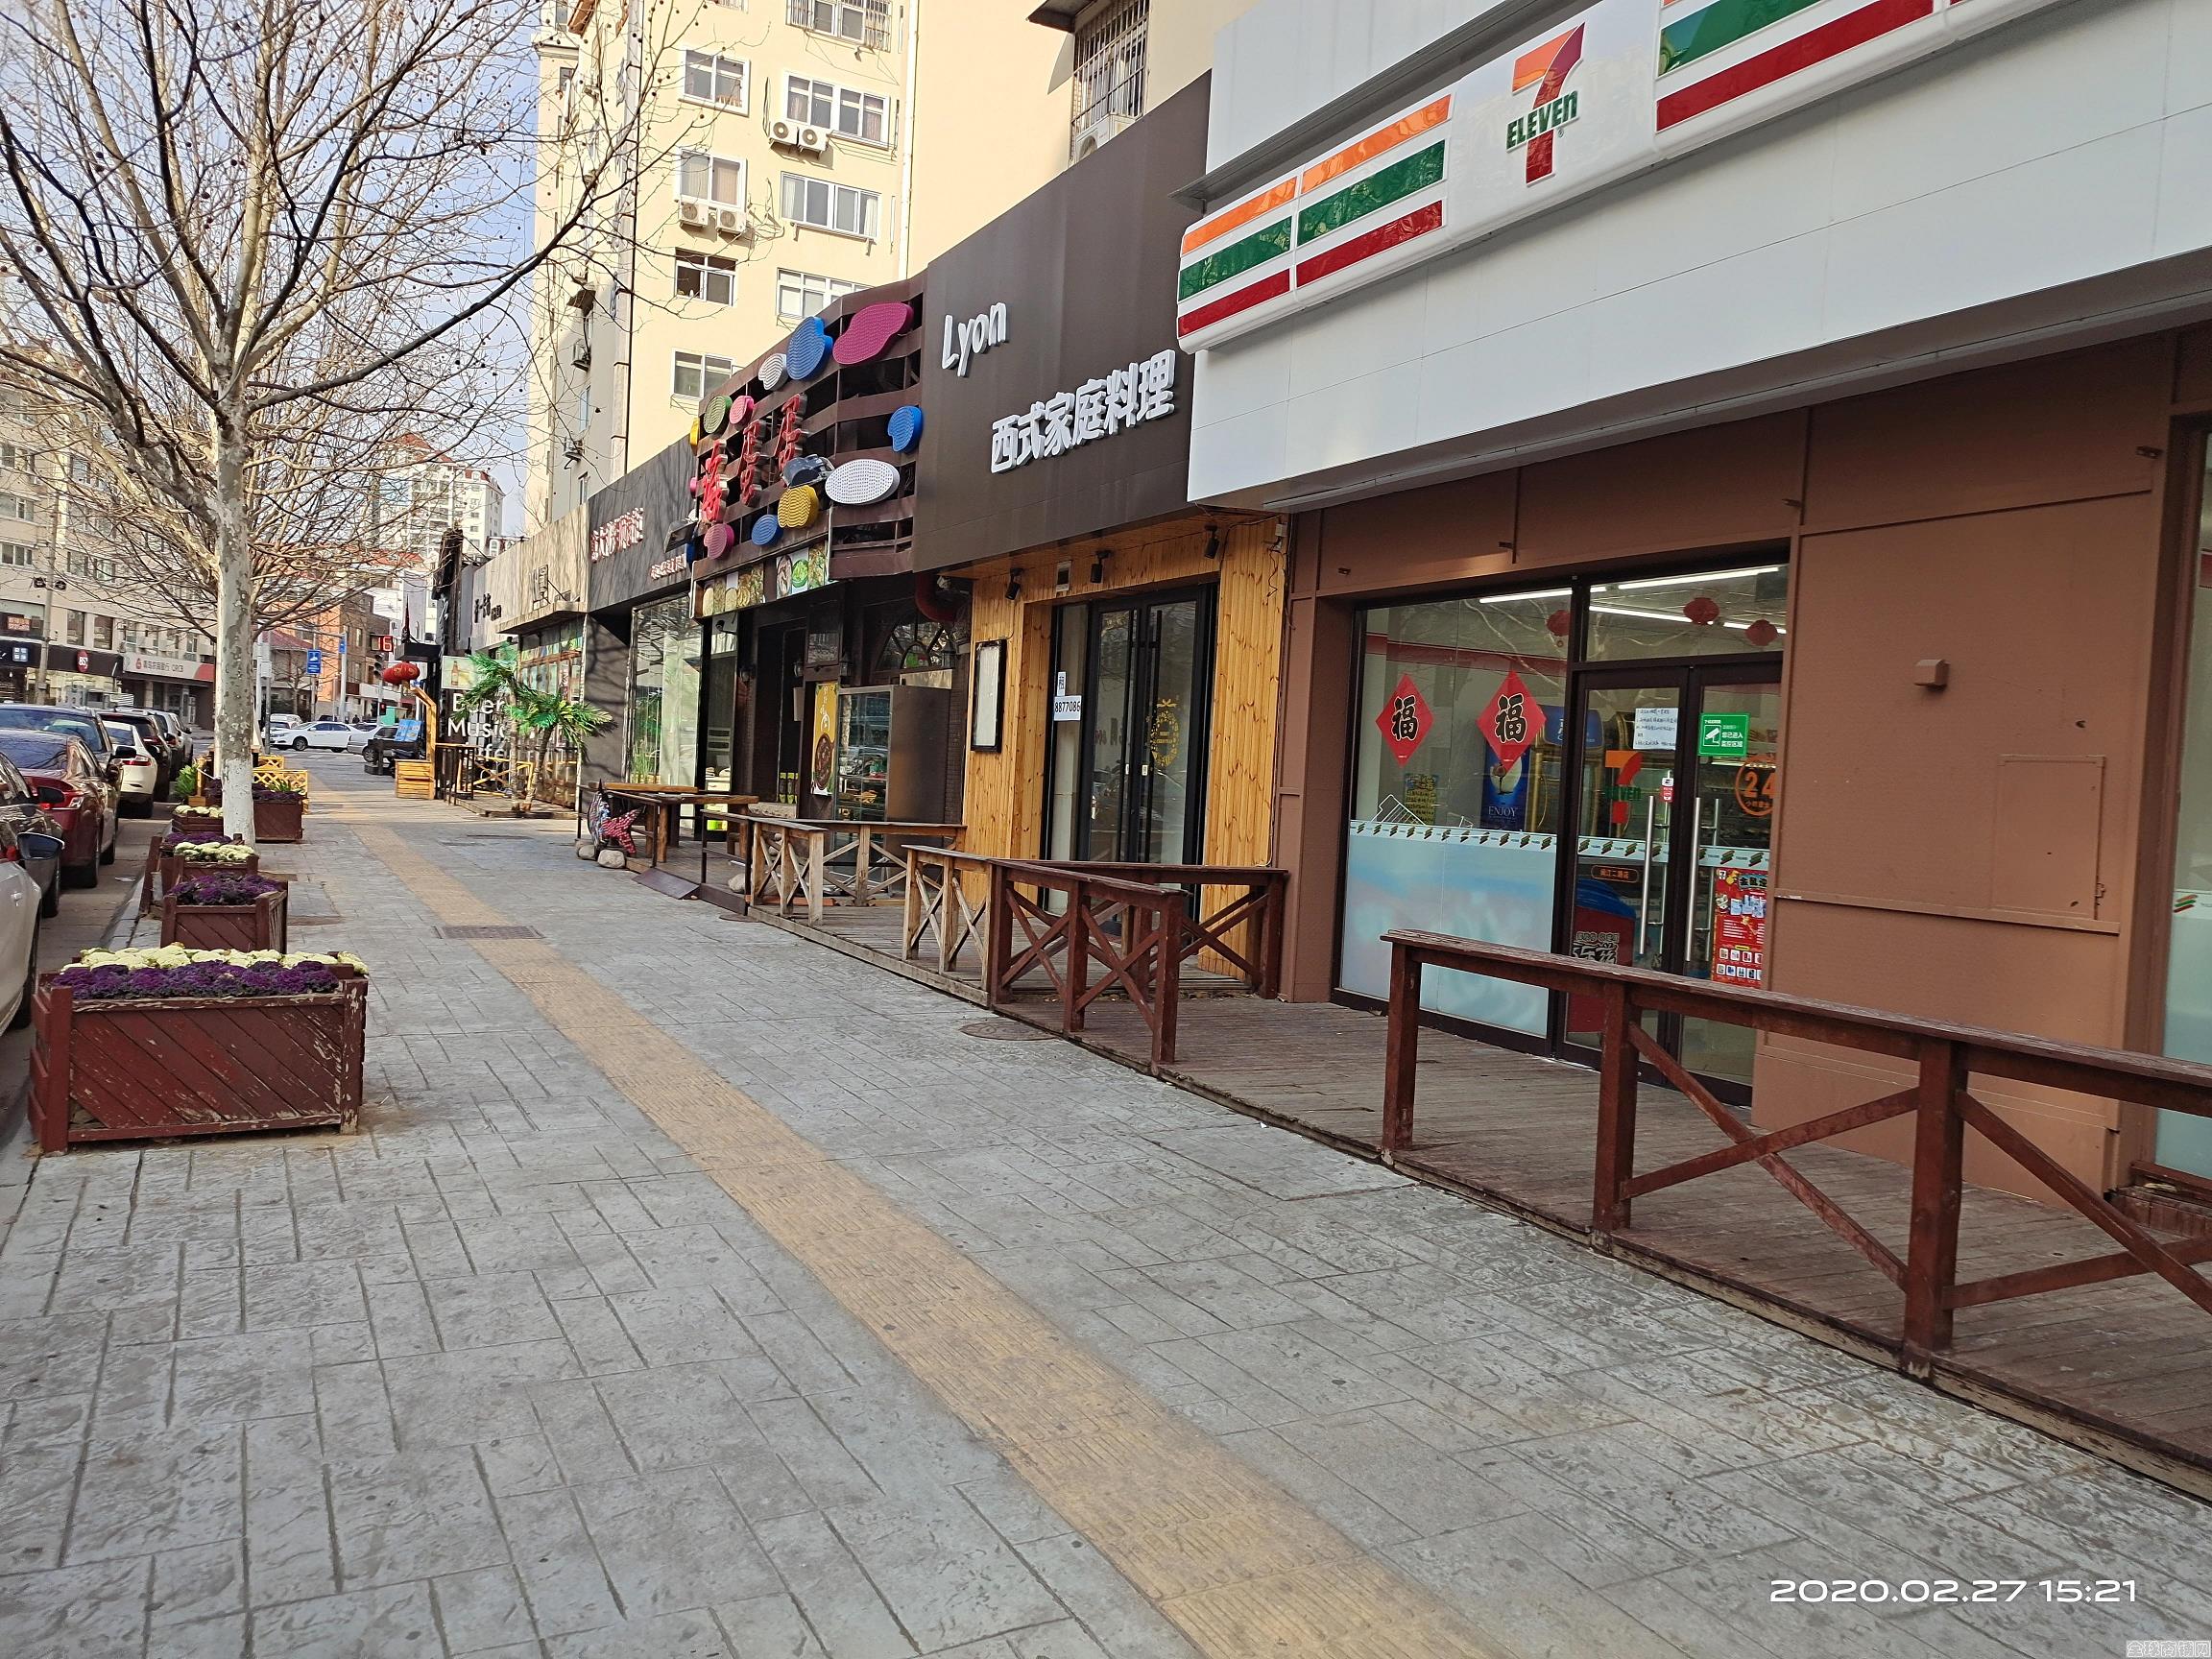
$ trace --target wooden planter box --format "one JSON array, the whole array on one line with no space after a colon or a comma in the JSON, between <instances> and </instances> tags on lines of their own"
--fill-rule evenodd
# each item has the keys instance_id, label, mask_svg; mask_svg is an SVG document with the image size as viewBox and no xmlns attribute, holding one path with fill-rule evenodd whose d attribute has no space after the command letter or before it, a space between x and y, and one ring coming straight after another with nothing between
<instances>
[{"instance_id":1,"label":"wooden planter box","mask_svg":"<svg viewBox=\"0 0 2212 1659\"><path fill-rule=\"evenodd\" d=\"M257 842L297 843L303 840L303 817L306 807L305 797L293 797L281 799L255 799L254 804L254 837Z\"/></svg>"},{"instance_id":2,"label":"wooden planter box","mask_svg":"<svg viewBox=\"0 0 2212 1659\"><path fill-rule=\"evenodd\" d=\"M288 887L281 887L242 905L201 905L181 903L172 886L163 897L159 945L178 945L193 949L284 951L288 950Z\"/></svg>"},{"instance_id":3,"label":"wooden planter box","mask_svg":"<svg viewBox=\"0 0 2212 1659\"><path fill-rule=\"evenodd\" d=\"M173 888L180 876L191 867L175 854L163 854L157 840L151 850L142 883L141 909L150 909ZM243 861L206 866L209 871L257 873L259 868L258 856L255 853Z\"/></svg>"},{"instance_id":4,"label":"wooden planter box","mask_svg":"<svg viewBox=\"0 0 2212 1659\"><path fill-rule=\"evenodd\" d=\"M55 1152L84 1142L317 1126L357 1130L362 1094L367 979L351 975L333 993L298 997L80 1001L48 975L35 996L32 1105L42 1151Z\"/></svg>"}]
</instances>

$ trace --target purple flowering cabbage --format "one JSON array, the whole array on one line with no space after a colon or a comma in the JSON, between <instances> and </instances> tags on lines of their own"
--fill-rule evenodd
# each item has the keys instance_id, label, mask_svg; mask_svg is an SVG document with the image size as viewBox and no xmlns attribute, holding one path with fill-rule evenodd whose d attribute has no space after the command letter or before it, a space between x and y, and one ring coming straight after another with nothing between
<instances>
[{"instance_id":1,"label":"purple flowering cabbage","mask_svg":"<svg viewBox=\"0 0 2212 1659\"><path fill-rule=\"evenodd\" d=\"M165 854L174 853L178 847L189 843L222 842L229 838L218 827L205 829L174 830L162 838L160 851Z\"/></svg>"},{"instance_id":2,"label":"purple flowering cabbage","mask_svg":"<svg viewBox=\"0 0 2212 1659\"><path fill-rule=\"evenodd\" d=\"M322 994L334 991L341 982L339 974L327 964L308 963L289 968L274 965L240 966L228 963L197 963L180 968L127 968L117 965L62 967L54 976L54 984L69 989L77 998L87 1000L126 1000L181 998L238 998Z\"/></svg>"},{"instance_id":3,"label":"purple flowering cabbage","mask_svg":"<svg viewBox=\"0 0 2212 1659\"><path fill-rule=\"evenodd\" d=\"M182 878L173 889L180 905L239 906L251 905L261 895L276 891L286 885L282 880L249 873L193 875Z\"/></svg>"}]
</instances>

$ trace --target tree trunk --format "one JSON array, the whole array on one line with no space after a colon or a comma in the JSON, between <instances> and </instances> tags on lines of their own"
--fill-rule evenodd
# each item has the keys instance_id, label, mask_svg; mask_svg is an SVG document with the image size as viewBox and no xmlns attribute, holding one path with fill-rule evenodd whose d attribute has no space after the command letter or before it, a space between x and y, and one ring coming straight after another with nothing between
<instances>
[{"instance_id":1,"label":"tree trunk","mask_svg":"<svg viewBox=\"0 0 2212 1659\"><path fill-rule=\"evenodd\" d=\"M252 752L255 741L255 678L253 640L253 558L248 520L247 485L248 451L241 419L216 418L214 509L217 556L215 727L225 832L252 844L253 839Z\"/></svg>"}]
</instances>

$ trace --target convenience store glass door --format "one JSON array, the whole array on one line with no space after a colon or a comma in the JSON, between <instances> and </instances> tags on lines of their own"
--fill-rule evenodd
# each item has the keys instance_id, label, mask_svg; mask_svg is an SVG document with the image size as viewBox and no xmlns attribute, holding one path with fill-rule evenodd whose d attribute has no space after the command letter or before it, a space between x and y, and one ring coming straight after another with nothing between
<instances>
[{"instance_id":1,"label":"convenience store glass door","mask_svg":"<svg viewBox=\"0 0 2212 1659\"><path fill-rule=\"evenodd\" d=\"M1573 955L1756 987L1765 979L1767 878L1777 767L1780 691L1771 669L1756 665L1586 674L1576 700L1583 741L1577 783L1574 901L1559 947ZM1653 1022L1658 1037L1695 1073L1719 1084L1749 1087L1753 1036L1741 1027L1670 1016ZM1565 1039L1572 1047L1594 1050L1602 1029L1598 998L1570 997L1564 1013Z\"/></svg>"}]
</instances>

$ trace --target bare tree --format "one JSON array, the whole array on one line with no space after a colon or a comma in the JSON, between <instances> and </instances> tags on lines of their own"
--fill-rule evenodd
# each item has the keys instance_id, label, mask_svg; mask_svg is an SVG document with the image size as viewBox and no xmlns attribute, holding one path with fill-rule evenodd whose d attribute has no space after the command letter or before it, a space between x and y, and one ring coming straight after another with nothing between
<instances>
[{"instance_id":1,"label":"bare tree","mask_svg":"<svg viewBox=\"0 0 2212 1659\"><path fill-rule=\"evenodd\" d=\"M376 445L356 446L394 421L418 430L464 407L503 360L499 343L534 273L573 244L600 237L636 146L611 144L554 220L532 223L538 89L527 53L540 0L22 0L0 17L0 253L11 279L0 320L0 370L60 406L75 406L103 442L99 466L118 516L209 594L217 654L217 741L228 830L250 836L254 633L287 587L317 586L362 531L361 475L374 470ZM651 73L634 50L613 60L623 76ZM332 504L349 475L355 498L344 513Z\"/></svg>"}]
</instances>

